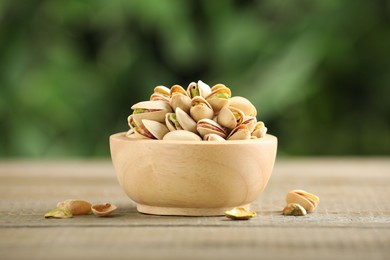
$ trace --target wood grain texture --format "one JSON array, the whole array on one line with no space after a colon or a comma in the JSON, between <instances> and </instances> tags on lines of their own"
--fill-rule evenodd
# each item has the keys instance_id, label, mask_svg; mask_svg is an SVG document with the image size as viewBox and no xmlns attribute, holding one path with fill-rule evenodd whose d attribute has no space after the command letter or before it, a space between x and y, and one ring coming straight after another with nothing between
<instances>
[{"instance_id":1,"label":"wood grain texture","mask_svg":"<svg viewBox=\"0 0 390 260\"><path fill-rule=\"evenodd\" d=\"M390 239L390 160L386 158L344 158L304 159L278 159L275 164L274 173L261 197L252 204L252 209L257 211L258 216L248 221L232 221L222 217L190 217L156 216L137 213L134 202L129 199L119 185L110 161L35 162L5 161L0 162L0 230L1 234L0 247L1 259L215 259L219 258L230 259L293 259L388 259ZM60 220L42 218L45 212L55 207L57 202L70 198L87 200L93 203L108 202L118 205L119 209L110 218L98 218L92 215ZM316 211L304 217L287 217L281 215L286 193L293 189L303 189L318 195L321 201Z\"/></svg>"},{"instance_id":2,"label":"wood grain texture","mask_svg":"<svg viewBox=\"0 0 390 260\"><path fill-rule=\"evenodd\" d=\"M277 145L277 138L268 134L264 138L252 140L228 141L221 142L214 141L140 140L126 138L124 132L110 136L111 157L119 182L130 198L136 202L138 211L145 213L161 215L176 215L199 216L223 215L225 211L230 210L235 207L247 207L262 193L268 182L272 172L276 155Z\"/></svg>"}]
</instances>

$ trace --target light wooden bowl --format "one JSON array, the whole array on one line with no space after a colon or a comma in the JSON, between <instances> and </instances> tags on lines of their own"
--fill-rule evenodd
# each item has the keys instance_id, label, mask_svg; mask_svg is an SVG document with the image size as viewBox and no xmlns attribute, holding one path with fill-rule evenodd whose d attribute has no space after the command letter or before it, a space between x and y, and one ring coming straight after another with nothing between
<instances>
[{"instance_id":1,"label":"light wooden bowl","mask_svg":"<svg viewBox=\"0 0 390 260\"><path fill-rule=\"evenodd\" d=\"M144 213L162 215L175 215L202 216L223 215L225 211L229 210L235 207L245 207L249 208L249 204L259 197L266 186L271 175L277 151L277 137L269 135L261 139L219 142L215 141L190 141L134 140L124 137L125 133L119 133L110 136L110 145L112 161L120 184L128 196L137 203L137 211Z\"/></svg>"}]
</instances>

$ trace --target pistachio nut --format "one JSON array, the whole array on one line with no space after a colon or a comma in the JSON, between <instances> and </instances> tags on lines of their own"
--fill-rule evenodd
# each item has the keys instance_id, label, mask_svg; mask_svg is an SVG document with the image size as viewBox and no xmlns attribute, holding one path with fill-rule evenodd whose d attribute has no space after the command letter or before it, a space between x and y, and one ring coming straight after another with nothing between
<instances>
[{"instance_id":1,"label":"pistachio nut","mask_svg":"<svg viewBox=\"0 0 390 260\"><path fill-rule=\"evenodd\" d=\"M245 116L242 122L243 125L246 125L251 133L253 132L256 126L257 121L256 117L249 116Z\"/></svg>"},{"instance_id":2,"label":"pistachio nut","mask_svg":"<svg viewBox=\"0 0 390 260\"><path fill-rule=\"evenodd\" d=\"M181 130L183 129L180 124L178 120L177 119L176 113L168 113L166 114L165 123L166 125L169 130L170 131ZM180 109L179 107L178 109Z\"/></svg>"},{"instance_id":3,"label":"pistachio nut","mask_svg":"<svg viewBox=\"0 0 390 260\"><path fill-rule=\"evenodd\" d=\"M257 113L255 106L247 99L243 97L239 96L235 96L230 99L230 106L234 107L243 111L246 116L251 116L256 117Z\"/></svg>"},{"instance_id":4,"label":"pistachio nut","mask_svg":"<svg viewBox=\"0 0 390 260\"><path fill-rule=\"evenodd\" d=\"M191 101L191 105L190 112L191 117L197 122L202 119L206 118L208 119L212 119L214 115L214 112L212 107L211 106L203 97L199 96L195 96Z\"/></svg>"},{"instance_id":5,"label":"pistachio nut","mask_svg":"<svg viewBox=\"0 0 390 260\"><path fill-rule=\"evenodd\" d=\"M296 203L301 205L307 212L311 212L314 211L317 206L319 202L319 197L313 194L307 192L303 190L293 190L289 192L288 192L286 196L286 200L287 204L292 203Z\"/></svg>"},{"instance_id":6,"label":"pistachio nut","mask_svg":"<svg viewBox=\"0 0 390 260\"><path fill-rule=\"evenodd\" d=\"M133 115L129 115L127 119L128 123L128 124L131 129L136 127L137 126L134 120Z\"/></svg>"},{"instance_id":7,"label":"pistachio nut","mask_svg":"<svg viewBox=\"0 0 390 260\"><path fill-rule=\"evenodd\" d=\"M66 218L71 218L73 216L71 212L69 210L61 208L58 208L51 210L44 215L45 218L57 218L61 219Z\"/></svg>"},{"instance_id":8,"label":"pistachio nut","mask_svg":"<svg viewBox=\"0 0 390 260\"><path fill-rule=\"evenodd\" d=\"M233 210L227 211L225 212L225 216L231 219L236 220L248 220L253 217L256 216L256 212L255 211L251 211L247 209L240 207L236 208L231 209Z\"/></svg>"},{"instance_id":9,"label":"pistachio nut","mask_svg":"<svg viewBox=\"0 0 390 260\"><path fill-rule=\"evenodd\" d=\"M191 99L188 95L186 91L186 90L179 85L173 85L170 92L170 104L173 110L175 111L177 107L179 107L184 111L189 114L191 105Z\"/></svg>"},{"instance_id":10,"label":"pistachio nut","mask_svg":"<svg viewBox=\"0 0 390 260\"><path fill-rule=\"evenodd\" d=\"M210 119L202 119L197 122L197 130L199 134L203 137L208 134L215 134L221 136L222 138L226 138L226 133L222 126L221 126L216 122Z\"/></svg>"},{"instance_id":11,"label":"pistachio nut","mask_svg":"<svg viewBox=\"0 0 390 260\"><path fill-rule=\"evenodd\" d=\"M150 100L153 101L160 100L165 102L169 104L170 100L170 89L164 86L156 86L154 89L154 93L150 96Z\"/></svg>"},{"instance_id":12,"label":"pistachio nut","mask_svg":"<svg viewBox=\"0 0 390 260\"><path fill-rule=\"evenodd\" d=\"M166 126L166 125L156 121L146 119L142 119L142 124L134 129L136 136L137 136L144 139L156 139L161 140L165 134L169 132L169 130Z\"/></svg>"},{"instance_id":13,"label":"pistachio nut","mask_svg":"<svg viewBox=\"0 0 390 260\"><path fill-rule=\"evenodd\" d=\"M231 92L229 88L222 84L218 84L214 86L211 89L212 92L206 97L206 99L212 107L213 109L215 114L218 114L220 110L224 107L225 107L229 106L231 94Z\"/></svg>"},{"instance_id":14,"label":"pistachio nut","mask_svg":"<svg viewBox=\"0 0 390 260\"><path fill-rule=\"evenodd\" d=\"M138 126L142 124L142 119L147 119L157 121L161 123L165 123L165 114L169 112L172 112L170 105L163 101L159 100L155 101L143 101L136 104L131 107L131 109L135 110L133 112L133 117L134 123Z\"/></svg>"},{"instance_id":15,"label":"pistachio nut","mask_svg":"<svg viewBox=\"0 0 390 260\"><path fill-rule=\"evenodd\" d=\"M220 125L229 129L232 129L243 122L245 115L242 111L236 108L232 107L228 106L230 107L223 107L220 111L217 118L217 121Z\"/></svg>"},{"instance_id":16,"label":"pistachio nut","mask_svg":"<svg viewBox=\"0 0 390 260\"><path fill-rule=\"evenodd\" d=\"M57 203L57 208L62 209L64 209L69 211L73 214L71 215L86 215L90 213L91 211L91 205L89 202L81 200L76 200L72 199L70 200L66 200L62 202Z\"/></svg>"},{"instance_id":17,"label":"pistachio nut","mask_svg":"<svg viewBox=\"0 0 390 260\"><path fill-rule=\"evenodd\" d=\"M204 135L203 140L210 141L226 141L225 139L218 135L216 134L211 133Z\"/></svg>"},{"instance_id":18,"label":"pistachio nut","mask_svg":"<svg viewBox=\"0 0 390 260\"><path fill-rule=\"evenodd\" d=\"M267 127L265 127L264 123L261 121L260 121L256 123L255 128L252 133L251 135L256 138L261 138L265 136L267 131Z\"/></svg>"},{"instance_id":19,"label":"pistachio nut","mask_svg":"<svg viewBox=\"0 0 390 260\"><path fill-rule=\"evenodd\" d=\"M166 134L163 138L163 140L170 140L187 141L200 141L202 140L200 136L192 132L185 130L175 130L177 131L172 131Z\"/></svg>"},{"instance_id":20,"label":"pistachio nut","mask_svg":"<svg viewBox=\"0 0 390 260\"><path fill-rule=\"evenodd\" d=\"M290 203L286 205L286 206L283 210L283 215L301 216L303 216L307 214L307 213L304 207L303 208L300 204L294 203Z\"/></svg>"},{"instance_id":21,"label":"pistachio nut","mask_svg":"<svg viewBox=\"0 0 390 260\"><path fill-rule=\"evenodd\" d=\"M177 120L181 126L182 128L182 129L193 132L193 133L197 133L196 126L197 128L197 124L196 121L192 118L184 111L179 107L177 107L175 111Z\"/></svg>"},{"instance_id":22,"label":"pistachio nut","mask_svg":"<svg viewBox=\"0 0 390 260\"><path fill-rule=\"evenodd\" d=\"M242 125L238 125L235 129L232 130L227 138L227 140L247 140L251 139L251 134L247 126L248 125L240 124Z\"/></svg>"},{"instance_id":23,"label":"pistachio nut","mask_svg":"<svg viewBox=\"0 0 390 260\"><path fill-rule=\"evenodd\" d=\"M211 92L211 88L206 84L200 80L197 83L193 82L190 83L187 89L187 92L191 99L197 96L207 97Z\"/></svg>"},{"instance_id":24,"label":"pistachio nut","mask_svg":"<svg viewBox=\"0 0 390 260\"><path fill-rule=\"evenodd\" d=\"M91 207L92 212L97 216L101 217L105 217L109 215L118 208L114 205L109 203L105 203L103 204L96 204Z\"/></svg>"}]
</instances>

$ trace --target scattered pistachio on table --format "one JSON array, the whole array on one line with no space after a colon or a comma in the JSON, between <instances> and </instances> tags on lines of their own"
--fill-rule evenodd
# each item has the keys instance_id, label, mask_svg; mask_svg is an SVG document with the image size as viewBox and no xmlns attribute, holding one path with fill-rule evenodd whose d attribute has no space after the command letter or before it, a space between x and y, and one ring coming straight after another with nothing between
<instances>
[{"instance_id":1,"label":"scattered pistachio on table","mask_svg":"<svg viewBox=\"0 0 390 260\"><path fill-rule=\"evenodd\" d=\"M233 210L227 211L225 212L225 216L228 218L235 220L248 220L253 217L256 216L256 212L240 207L236 208L231 209Z\"/></svg>"},{"instance_id":2,"label":"scattered pistachio on table","mask_svg":"<svg viewBox=\"0 0 390 260\"><path fill-rule=\"evenodd\" d=\"M72 218L73 216L71 212L69 210L65 209L56 208L56 209L51 210L45 214L44 218L56 218L61 219L68 218Z\"/></svg>"},{"instance_id":3,"label":"scattered pistachio on table","mask_svg":"<svg viewBox=\"0 0 390 260\"><path fill-rule=\"evenodd\" d=\"M257 139L265 136L267 129L262 121L256 122L257 111L254 105L247 99L243 97L237 96L232 97L231 89L222 84L217 84L211 87L200 80L197 82L191 82L186 90L179 85L174 85L170 89L164 86L158 86L154 88L154 92L150 97L150 101L143 101L135 104L130 108L134 111L127 119L130 129L126 134L127 138L138 139L179 140L202 140L210 141L243 140Z\"/></svg>"},{"instance_id":4,"label":"scattered pistachio on table","mask_svg":"<svg viewBox=\"0 0 390 260\"><path fill-rule=\"evenodd\" d=\"M97 204L93 205L86 201L81 200L77 200L71 199L73 200L66 200L62 202L57 203L57 208L51 210L45 214L45 218L70 218L77 215L87 215L93 212L93 214L100 217L109 215L118 208L111 203Z\"/></svg>"},{"instance_id":5,"label":"scattered pistachio on table","mask_svg":"<svg viewBox=\"0 0 390 260\"><path fill-rule=\"evenodd\" d=\"M303 208L300 204L294 203L289 203L283 210L283 215L301 216L303 216L307 214L307 213L304 207Z\"/></svg>"},{"instance_id":6,"label":"scattered pistachio on table","mask_svg":"<svg viewBox=\"0 0 390 260\"><path fill-rule=\"evenodd\" d=\"M286 196L286 200L287 204L292 203L296 203L302 205L308 213L314 211L317 206L318 206L319 202L319 197L303 190L293 190L289 192L288 192Z\"/></svg>"},{"instance_id":7,"label":"scattered pistachio on table","mask_svg":"<svg viewBox=\"0 0 390 260\"><path fill-rule=\"evenodd\" d=\"M109 203L105 203L103 204L96 204L91 207L93 214L97 215L95 216L104 217L110 215L111 213L117 209L118 208L114 205Z\"/></svg>"}]
</instances>

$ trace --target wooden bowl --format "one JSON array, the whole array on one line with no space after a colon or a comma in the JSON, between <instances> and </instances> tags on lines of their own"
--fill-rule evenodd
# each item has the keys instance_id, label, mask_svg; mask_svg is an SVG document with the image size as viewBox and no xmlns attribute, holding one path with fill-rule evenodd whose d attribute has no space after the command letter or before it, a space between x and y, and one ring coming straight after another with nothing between
<instances>
[{"instance_id":1,"label":"wooden bowl","mask_svg":"<svg viewBox=\"0 0 390 260\"><path fill-rule=\"evenodd\" d=\"M223 215L225 211L230 210L235 207L244 207L249 208L249 204L259 197L266 186L271 175L277 151L277 137L270 135L260 139L221 142L215 141L205 141L139 140L126 138L124 133L118 133L110 136L110 145L112 161L120 184L126 193L137 205L137 210L143 213L161 215L173 215L202 216Z\"/></svg>"}]
</instances>

